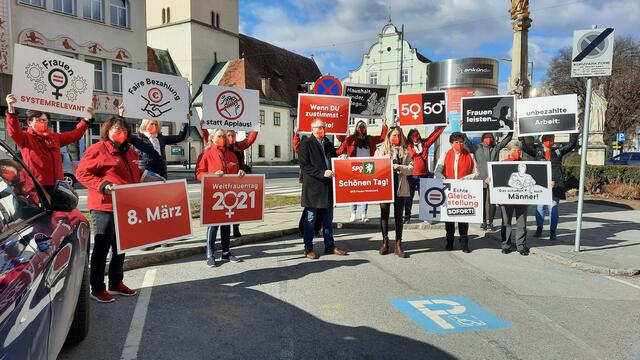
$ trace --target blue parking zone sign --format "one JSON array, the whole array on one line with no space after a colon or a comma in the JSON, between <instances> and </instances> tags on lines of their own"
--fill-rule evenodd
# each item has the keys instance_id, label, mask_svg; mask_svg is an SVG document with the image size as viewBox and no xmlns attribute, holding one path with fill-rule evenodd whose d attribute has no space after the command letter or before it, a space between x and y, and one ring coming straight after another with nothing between
<instances>
[{"instance_id":1,"label":"blue parking zone sign","mask_svg":"<svg viewBox=\"0 0 640 360\"><path fill-rule=\"evenodd\" d=\"M510 324L499 317L485 310L478 305L463 297L459 296L447 296L441 297L398 299L391 300L391 303L400 311L419 326L429 333L449 333L453 332L487 330L510 328Z\"/></svg>"}]
</instances>

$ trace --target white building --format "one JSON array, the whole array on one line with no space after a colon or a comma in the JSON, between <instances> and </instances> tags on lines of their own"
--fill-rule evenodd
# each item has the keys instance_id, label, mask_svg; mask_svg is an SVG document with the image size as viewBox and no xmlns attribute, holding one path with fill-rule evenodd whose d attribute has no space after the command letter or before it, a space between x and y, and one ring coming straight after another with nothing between
<instances>
[{"instance_id":1,"label":"white building","mask_svg":"<svg viewBox=\"0 0 640 360\"><path fill-rule=\"evenodd\" d=\"M383 27L378 37L378 41L371 46L368 52L364 54L362 62L357 69L349 71L349 75L344 79L343 83L387 85L391 88L386 112L388 123L392 122L397 110L397 93L416 93L425 92L427 85L427 64L432 62L409 45L408 40L402 40L402 33L390 22ZM370 119L368 125L377 125L374 127L380 128L380 119ZM350 132L356 122L350 120ZM399 82L402 77L402 84Z\"/></svg>"},{"instance_id":2,"label":"white building","mask_svg":"<svg viewBox=\"0 0 640 360\"><path fill-rule=\"evenodd\" d=\"M2 0L0 6L0 90L3 106L5 97L11 90L12 53L15 42L88 62L95 66L94 106L97 120L103 120L111 114L117 114L117 108L121 101L121 76L123 67L130 67L147 70L147 62L145 0ZM76 119L53 113L51 126L62 132L75 127ZM74 160L82 153L86 142L70 145L68 149ZM94 140L99 133L98 125L94 124L89 132ZM0 129L0 138L4 139L4 129ZM0 121L2 128L6 122Z\"/></svg>"}]
</instances>

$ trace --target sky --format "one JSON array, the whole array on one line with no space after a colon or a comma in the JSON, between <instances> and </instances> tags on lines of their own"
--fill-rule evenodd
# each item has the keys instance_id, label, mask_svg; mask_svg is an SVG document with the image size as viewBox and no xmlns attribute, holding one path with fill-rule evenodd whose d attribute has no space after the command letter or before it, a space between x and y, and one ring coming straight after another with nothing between
<instances>
[{"instance_id":1,"label":"sky","mask_svg":"<svg viewBox=\"0 0 640 360\"><path fill-rule=\"evenodd\" d=\"M465 57L511 58L513 35L508 10L511 4L508 0L491 0L239 0L240 32L306 56L312 56L323 74L331 74L344 79L349 71L359 67L363 56L377 39L380 32L390 19L396 27L405 26L405 39L422 54L433 61ZM530 5L530 17L533 21L529 33L529 61L533 62L534 87L538 87L545 78L550 61L563 48L572 46L572 30L589 29L593 25L600 27L614 27L614 36L631 35L638 39L640 12L640 0L531 0ZM500 91L504 93L510 70L510 62L500 61L499 77Z\"/></svg>"}]
</instances>

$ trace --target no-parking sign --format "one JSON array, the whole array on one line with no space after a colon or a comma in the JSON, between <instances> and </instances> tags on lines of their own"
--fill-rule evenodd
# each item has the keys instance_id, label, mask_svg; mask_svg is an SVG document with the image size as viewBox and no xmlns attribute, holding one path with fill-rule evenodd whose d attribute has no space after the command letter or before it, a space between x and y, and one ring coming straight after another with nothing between
<instances>
[{"instance_id":1,"label":"no-parking sign","mask_svg":"<svg viewBox=\"0 0 640 360\"><path fill-rule=\"evenodd\" d=\"M259 120L259 91L255 90L207 85L203 85L203 104L202 108L204 124L204 127L208 129L226 129L238 131L259 131L260 127Z\"/></svg>"}]
</instances>

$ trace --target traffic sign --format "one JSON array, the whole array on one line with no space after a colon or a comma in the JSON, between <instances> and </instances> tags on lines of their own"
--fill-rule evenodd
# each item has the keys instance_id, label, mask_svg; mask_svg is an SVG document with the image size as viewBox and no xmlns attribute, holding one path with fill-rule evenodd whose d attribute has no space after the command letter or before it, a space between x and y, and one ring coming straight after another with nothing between
<instances>
[{"instance_id":1,"label":"traffic sign","mask_svg":"<svg viewBox=\"0 0 640 360\"><path fill-rule=\"evenodd\" d=\"M625 142L626 140L626 133L620 132L616 134L616 140L619 142Z\"/></svg>"},{"instance_id":2,"label":"traffic sign","mask_svg":"<svg viewBox=\"0 0 640 360\"><path fill-rule=\"evenodd\" d=\"M574 31L573 40L571 77L611 76L614 42L613 34L614 28L579 30Z\"/></svg>"},{"instance_id":3,"label":"traffic sign","mask_svg":"<svg viewBox=\"0 0 640 360\"><path fill-rule=\"evenodd\" d=\"M337 96L342 95L342 85L341 81L337 78L333 76L329 75L319 77L314 84L314 93L322 95L332 95Z\"/></svg>"}]
</instances>

